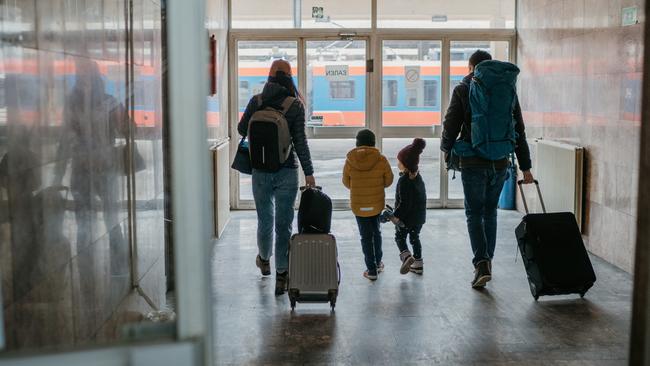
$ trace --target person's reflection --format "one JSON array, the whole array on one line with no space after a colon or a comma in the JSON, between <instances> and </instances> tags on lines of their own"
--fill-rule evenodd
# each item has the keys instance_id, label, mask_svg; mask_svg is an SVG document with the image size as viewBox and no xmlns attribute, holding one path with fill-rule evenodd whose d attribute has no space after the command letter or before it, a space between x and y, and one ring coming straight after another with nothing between
<instances>
[{"instance_id":1,"label":"person's reflection","mask_svg":"<svg viewBox=\"0 0 650 366\"><path fill-rule=\"evenodd\" d=\"M74 87L66 97L64 109L64 117L62 137L59 149L59 162L55 174L55 183L61 184L66 173L68 158L71 166L69 186L73 197L76 225L76 245L79 256L79 271L82 295L96 304L98 300L95 288L107 278L103 275L121 276L129 273L128 246L121 224L126 217L119 213L124 210L121 201L123 196L125 177L125 138L128 127L124 108L114 97L106 93L105 86L97 63L89 60L77 60L75 64L76 76ZM108 233L109 252L105 254L104 237ZM98 204L97 199L101 202L101 220L96 213ZM107 259L111 264L106 268ZM111 273L104 273L107 269Z\"/></svg>"}]
</instances>

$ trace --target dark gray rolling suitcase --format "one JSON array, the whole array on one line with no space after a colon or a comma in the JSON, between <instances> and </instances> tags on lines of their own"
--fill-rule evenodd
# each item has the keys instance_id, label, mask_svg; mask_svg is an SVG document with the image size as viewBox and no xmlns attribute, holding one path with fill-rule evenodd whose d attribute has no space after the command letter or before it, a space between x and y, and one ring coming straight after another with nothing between
<instances>
[{"instance_id":1,"label":"dark gray rolling suitcase","mask_svg":"<svg viewBox=\"0 0 650 366\"><path fill-rule=\"evenodd\" d=\"M333 310L337 301L340 272L337 260L337 249L335 236L328 234L294 234L291 239L289 249L289 270L288 293L292 310L296 307L296 302L329 302Z\"/></svg>"},{"instance_id":2,"label":"dark gray rolling suitcase","mask_svg":"<svg viewBox=\"0 0 650 366\"><path fill-rule=\"evenodd\" d=\"M522 186L523 180L518 183L526 213L522 221L515 231L519 247L526 271L532 296L537 300L540 296L551 295L578 294L583 297L596 281L596 277L582 238L577 222L573 213L568 212L554 213L546 213L538 181L534 181L544 213L529 213Z\"/></svg>"}]
</instances>

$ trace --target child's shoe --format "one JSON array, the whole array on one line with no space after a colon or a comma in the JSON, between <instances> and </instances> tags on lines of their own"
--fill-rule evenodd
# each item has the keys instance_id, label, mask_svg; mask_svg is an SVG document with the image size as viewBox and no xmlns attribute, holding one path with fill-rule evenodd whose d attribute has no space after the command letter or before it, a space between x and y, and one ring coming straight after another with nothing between
<instances>
[{"instance_id":1,"label":"child's shoe","mask_svg":"<svg viewBox=\"0 0 650 366\"><path fill-rule=\"evenodd\" d=\"M420 257L420 259L415 259L413 263L413 264L410 265L410 271L417 274L422 274L423 272L423 261Z\"/></svg>"},{"instance_id":2,"label":"child's shoe","mask_svg":"<svg viewBox=\"0 0 650 366\"><path fill-rule=\"evenodd\" d=\"M385 267L383 262L380 262L377 266L377 272L380 273L384 271L384 267Z\"/></svg>"},{"instance_id":3,"label":"child's shoe","mask_svg":"<svg viewBox=\"0 0 650 366\"><path fill-rule=\"evenodd\" d=\"M378 277L377 275L377 271L372 272L368 270L366 270L365 272L364 270L363 276L368 279L372 281L376 281Z\"/></svg>"},{"instance_id":4,"label":"child's shoe","mask_svg":"<svg viewBox=\"0 0 650 366\"><path fill-rule=\"evenodd\" d=\"M403 274L407 274L410 270L410 266L414 263L415 259L408 250L406 250L401 253L400 254L400 259L402 262L402 264L400 268L400 273Z\"/></svg>"}]
</instances>

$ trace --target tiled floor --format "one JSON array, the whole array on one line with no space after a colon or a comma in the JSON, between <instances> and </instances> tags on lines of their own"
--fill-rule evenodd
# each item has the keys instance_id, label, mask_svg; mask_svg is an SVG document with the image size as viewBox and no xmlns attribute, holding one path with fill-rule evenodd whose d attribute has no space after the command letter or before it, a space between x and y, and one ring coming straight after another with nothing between
<instances>
[{"instance_id":1,"label":"tiled floor","mask_svg":"<svg viewBox=\"0 0 650 366\"><path fill-rule=\"evenodd\" d=\"M340 293L335 313L331 313L328 304L299 304L292 314L287 296L276 297L273 293L274 278L262 278L253 261L257 252L255 237L256 221L254 212L236 212L223 237L216 245L214 257L214 307L216 314L216 351L218 364L248 365L271 364L416 365L625 365L627 356L632 283L630 276L597 258L592 259L599 280L583 300L576 296L547 297L535 302L530 294L521 260L516 258L514 230L520 219L519 213L500 211L500 224L493 280L484 291L473 291L469 285L472 275L470 253L463 212L459 210L430 210L422 235L425 272L423 276L398 274L398 252L392 239L393 227L383 226L386 272L373 284L362 277L363 261L356 225L349 211L334 212L333 232L337 237L342 274Z\"/></svg>"}]
</instances>

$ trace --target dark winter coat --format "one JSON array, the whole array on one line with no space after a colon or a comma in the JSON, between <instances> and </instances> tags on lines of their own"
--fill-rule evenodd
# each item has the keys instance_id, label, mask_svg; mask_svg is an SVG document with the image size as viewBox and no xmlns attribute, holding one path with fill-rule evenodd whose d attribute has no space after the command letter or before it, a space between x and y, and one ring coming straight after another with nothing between
<instances>
[{"instance_id":1,"label":"dark winter coat","mask_svg":"<svg viewBox=\"0 0 650 366\"><path fill-rule=\"evenodd\" d=\"M420 173L412 180L408 174L402 173L397 183L396 189L395 206L394 215L404 223L407 228L410 228L425 224L426 219L426 188Z\"/></svg>"},{"instance_id":2,"label":"dark winter coat","mask_svg":"<svg viewBox=\"0 0 650 366\"><path fill-rule=\"evenodd\" d=\"M305 131L305 109L303 103L297 98L284 116L289 124L289 128L292 139L292 150L283 166L289 168L298 168L298 159L306 176L313 175L313 167ZM261 94L263 105L279 109L284 101L290 94L286 88L277 83L267 82ZM241 136L246 136L248 129L248 123L251 117L259 108L257 95L251 98L238 125L238 131ZM298 158L296 159L296 153Z\"/></svg>"}]
</instances>

